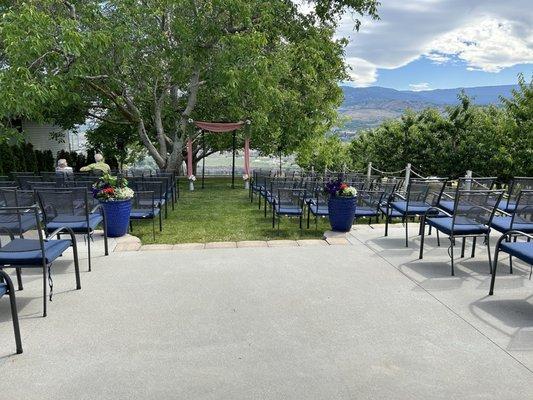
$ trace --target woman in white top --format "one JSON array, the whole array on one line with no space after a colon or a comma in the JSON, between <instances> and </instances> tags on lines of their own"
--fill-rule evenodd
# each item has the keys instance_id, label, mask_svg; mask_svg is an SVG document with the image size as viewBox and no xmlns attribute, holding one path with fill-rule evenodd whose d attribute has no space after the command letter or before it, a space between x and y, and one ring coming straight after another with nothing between
<instances>
[{"instance_id":1,"label":"woman in white top","mask_svg":"<svg viewBox=\"0 0 533 400\"><path fill-rule=\"evenodd\" d=\"M56 172L59 173L67 174L71 174L74 172L73 171L72 167L68 166L66 159L59 159L57 163Z\"/></svg>"}]
</instances>

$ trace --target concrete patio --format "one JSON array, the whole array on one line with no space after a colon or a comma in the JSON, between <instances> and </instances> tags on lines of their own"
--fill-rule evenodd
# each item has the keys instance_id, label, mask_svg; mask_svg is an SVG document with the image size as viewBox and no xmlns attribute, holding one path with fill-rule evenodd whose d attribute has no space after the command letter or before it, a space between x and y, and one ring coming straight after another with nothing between
<instances>
[{"instance_id":1,"label":"concrete patio","mask_svg":"<svg viewBox=\"0 0 533 400\"><path fill-rule=\"evenodd\" d=\"M182 247L165 250L115 252L104 258L101 245L97 242L92 273L86 272L86 261L82 261L82 291L74 291L74 273L68 255L54 265L54 298L47 318L41 318L41 282L39 274L24 274L25 290L17 293L25 353L16 357L7 299L0 300L0 372L3 397L17 399L402 399L522 399L530 397L533 389L533 282L528 280L529 267L516 262L515 275L509 276L505 258L496 285L495 296L488 297L489 276L485 249L480 245L475 259L466 258L458 263L455 277L451 277L445 239L439 249L433 236L428 238L424 260L418 260L418 238L412 235L409 249L404 247L402 226L393 226L389 238L383 238L383 226L356 226L348 237L349 245L293 245L200 249Z\"/></svg>"}]
</instances>

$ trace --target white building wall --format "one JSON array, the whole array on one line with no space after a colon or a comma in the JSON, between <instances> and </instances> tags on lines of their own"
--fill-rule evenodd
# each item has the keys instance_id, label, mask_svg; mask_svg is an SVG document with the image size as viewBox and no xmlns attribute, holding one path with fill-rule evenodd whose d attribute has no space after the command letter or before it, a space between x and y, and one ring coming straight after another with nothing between
<instances>
[{"instance_id":1,"label":"white building wall","mask_svg":"<svg viewBox=\"0 0 533 400\"><path fill-rule=\"evenodd\" d=\"M59 150L74 151L79 150L79 141L73 136L74 134L64 130L60 127L49 124L41 124L29 121L23 121L22 124L23 133L26 141L32 143L36 150L51 150L54 155L55 156ZM53 132L60 132L64 133L59 141L51 138L50 133Z\"/></svg>"}]
</instances>

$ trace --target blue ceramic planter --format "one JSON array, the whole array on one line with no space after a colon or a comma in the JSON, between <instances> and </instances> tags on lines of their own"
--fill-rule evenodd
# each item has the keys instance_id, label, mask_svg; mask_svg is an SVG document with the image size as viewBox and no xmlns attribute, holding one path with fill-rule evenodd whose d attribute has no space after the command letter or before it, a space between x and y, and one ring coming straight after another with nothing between
<instances>
[{"instance_id":1,"label":"blue ceramic planter","mask_svg":"<svg viewBox=\"0 0 533 400\"><path fill-rule=\"evenodd\" d=\"M123 236L127 233L130 219L131 208L132 208L131 200L122 200L120 201L115 201L101 202L102 205L106 214L107 226L107 237L119 237Z\"/></svg>"},{"instance_id":2,"label":"blue ceramic planter","mask_svg":"<svg viewBox=\"0 0 533 400\"><path fill-rule=\"evenodd\" d=\"M355 215L356 205L356 197L350 197L330 196L328 203L328 215L331 227L333 231L347 232L351 229Z\"/></svg>"}]
</instances>

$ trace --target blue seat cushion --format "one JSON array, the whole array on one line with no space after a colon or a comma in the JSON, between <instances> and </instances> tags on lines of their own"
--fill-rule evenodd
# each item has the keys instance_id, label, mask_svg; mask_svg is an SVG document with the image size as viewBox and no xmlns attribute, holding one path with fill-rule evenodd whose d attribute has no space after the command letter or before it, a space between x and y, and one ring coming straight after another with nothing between
<instances>
[{"instance_id":1,"label":"blue seat cushion","mask_svg":"<svg viewBox=\"0 0 533 400\"><path fill-rule=\"evenodd\" d=\"M391 203L391 207L403 215L420 215L425 213L431 206L430 204L423 202L409 202L409 204L405 201L396 201Z\"/></svg>"},{"instance_id":2,"label":"blue seat cushion","mask_svg":"<svg viewBox=\"0 0 533 400\"><path fill-rule=\"evenodd\" d=\"M313 215L320 216L325 216L329 215L329 210L327 206L322 206L314 204L310 204L309 207L309 209Z\"/></svg>"},{"instance_id":3,"label":"blue seat cushion","mask_svg":"<svg viewBox=\"0 0 533 400\"><path fill-rule=\"evenodd\" d=\"M52 220L46 224L46 228L49 233L61 227L67 227L72 229L76 234L81 232L86 233L88 228L94 230L99 224L103 222L103 216L98 213L89 214L89 228L87 225L87 221L84 215L64 215L60 214Z\"/></svg>"},{"instance_id":4,"label":"blue seat cushion","mask_svg":"<svg viewBox=\"0 0 533 400\"><path fill-rule=\"evenodd\" d=\"M378 215L378 211L374 208L361 206L357 206L355 212L355 217L373 217Z\"/></svg>"},{"instance_id":5,"label":"blue seat cushion","mask_svg":"<svg viewBox=\"0 0 533 400\"><path fill-rule=\"evenodd\" d=\"M509 254L518 258L526 263L533 264L533 242L502 242L500 245L500 249L505 252Z\"/></svg>"},{"instance_id":6,"label":"blue seat cushion","mask_svg":"<svg viewBox=\"0 0 533 400\"><path fill-rule=\"evenodd\" d=\"M401 218L403 215L399 212L393 209L394 208L389 208L388 214L389 212L389 217L394 218ZM387 215L387 207L385 206L380 206L380 211L385 215Z\"/></svg>"},{"instance_id":7,"label":"blue seat cushion","mask_svg":"<svg viewBox=\"0 0 533 400\"><path fill-rule=\"evenodd\" d=\"M503 233L504 233L512 229L521 231L527 233L533 233L533 222L521 222L519 218L516 217L511 229L511 223L512 217L508 216L497 216L492 218L491 227Z\"/></svg>"},{"instance_id":8,"label":"blue seat cushion","mask_svg":"<svg viewBox=\"0 0 533 400\"><path fill-rule=\"evenodd\" d=\"M15 239L0 248L0 265L41 265L42 261L42 254L39 240L23 239ZM51 240L44 242L44 246L46 263L50 264L60 256L71 246L71 240Z\"/></svg>"},{"instance_id":9,"label":"blue seat cushion","mask_svg":"<svg viewBox=\"0 0 533 400\"><path fill-rule=\"evenodd\" d=\"M439 207L448 212L452 213L454 209L455 201L453 200L441 200L439 203Z\"/></svg>"},{"instance_id":10,"label":"blue seat cushion","mask_svg":"<svg viewBox=\"0 0 533 400\"><path fill-rule=\"evenodd\" d=\"M302 212L301 208L297 206L283 205L281 207L277 206L275 210L277 214L290 215L300 215Z\"/></svg>"},{"instance_id":11,"label":"blue seat cushion","mask_svg":"<svg viewBox=\"0 0 533 400\"><path fill-rule=\"evenodd\" d=\"M0 283L0 297L1 297L5 294L6 294L8 289L7 284L3 283Z\"/></svg>"},{"instance_id":12,"label":"blue seat cushion","mask_svg":"<svg viewBox=\"0 0 533 400\"><path fill-rule=\"evenodd\" d=\"M160 214L160 209L155 207L152 211L152 209L132 209L130 214L130 218L133 219L151 219Z\"/></svg>"},{"instance_id":13,"label":"blue seat cushion","mask_svg":"<svg viewBox=\"0 0 533 400\"><path fill-rule=\"evenodd\" d=\"M452 224L453 218L449 217L439 217L435 218L427 218L427 224L446 234L451 235L452 233L455 235L475 235L477 234L482 235L487 233L490 228L485 225L469 219L464 217L457 217L452 231Z\"/></svg>"}]
</instances>

